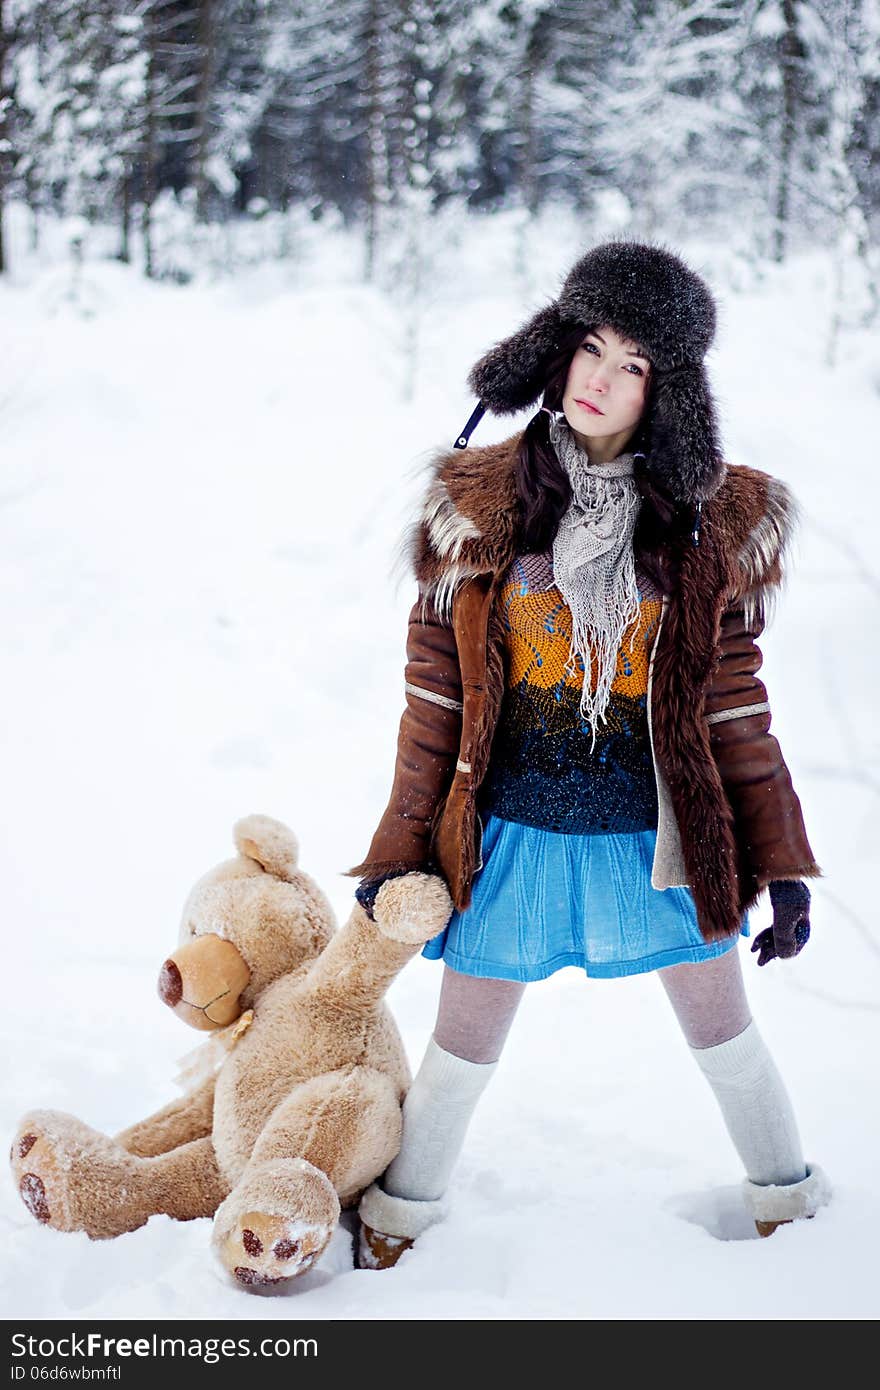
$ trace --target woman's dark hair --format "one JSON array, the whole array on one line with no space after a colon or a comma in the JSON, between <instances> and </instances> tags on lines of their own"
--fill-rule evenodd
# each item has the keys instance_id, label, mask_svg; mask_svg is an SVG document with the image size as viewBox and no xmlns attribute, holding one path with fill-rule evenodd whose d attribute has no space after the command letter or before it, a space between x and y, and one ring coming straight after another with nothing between
<instances>
[{"instance_id":1,"label":"woman's dark hair","mask_svg":"<svg viewBox=\"0 0 880 1390\"><path fill-rule=\"evenodd\" d=\"M540 411L527 424L519 447L515 472L525 547L532 552L544 551L551 545L571 497L571 486L550 439L548 411L561 411L569 368L574 354L591 329L580 325L571 329L560 345L559 352L550 365ZM645 570L663 592L671 592L675 581L671 542L688 532L691 513L680 507L647 473L646 464L650 451L650 419L656 376L652 365L642 418L627 448L637 454L635 479L642 501L634 539L634 552Z\"/></svg>"}]
</instances>

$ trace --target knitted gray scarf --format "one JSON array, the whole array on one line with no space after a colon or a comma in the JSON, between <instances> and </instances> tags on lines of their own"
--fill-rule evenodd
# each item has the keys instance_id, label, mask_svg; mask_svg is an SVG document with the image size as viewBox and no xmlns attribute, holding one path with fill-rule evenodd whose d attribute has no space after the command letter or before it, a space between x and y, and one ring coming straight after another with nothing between
<instances>
[{"instance_id":1,"label":"knitted gray scarf","mask_svg":"<svg viewBox=\"0 0 880 1390\"><path fill-rule=\"evenodd\" d=\"M624 453L606 463L591 463L563 414L554 415L550 411L549 437L572 486L571 504L561 519L553 545L553 570L555 582L572 613L572 638L566 674L574 674L579 656L585 671L580 709L592 728L592 747L595 748L597 721L605 721L623 635L639 615L639 597L635 573L633 538L641 501L634 479L634 453ZM596 666L595 689L590 676Z\"/></svg>"}]
</instances>

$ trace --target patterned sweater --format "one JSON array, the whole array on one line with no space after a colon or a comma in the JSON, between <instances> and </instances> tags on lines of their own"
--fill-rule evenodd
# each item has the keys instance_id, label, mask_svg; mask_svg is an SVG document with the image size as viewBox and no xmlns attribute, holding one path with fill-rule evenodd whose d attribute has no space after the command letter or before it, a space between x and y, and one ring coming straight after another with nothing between
<instances>
[{"instance_id":1,"label":"patterned sweater","mask_svg":"<svg viewBox=\"0 0 880 1390\"><path fill-rule=\"evenodd\" d=\"M489 765L479 796L479 809L505 819L569 834L630 833L657 826L657 793L647 725L647 687L649 656L661 611L661 595L637 565L636 570L641 612L622 640L606 719L599 722L593 751L592 730L579 709L584 669L578 657L578 670L566 677L572 629L571 611L554 582L551 549L543 553L518 556L505 577L500 595L506 633L506 684Z\"/></svg>"}]
</instances>

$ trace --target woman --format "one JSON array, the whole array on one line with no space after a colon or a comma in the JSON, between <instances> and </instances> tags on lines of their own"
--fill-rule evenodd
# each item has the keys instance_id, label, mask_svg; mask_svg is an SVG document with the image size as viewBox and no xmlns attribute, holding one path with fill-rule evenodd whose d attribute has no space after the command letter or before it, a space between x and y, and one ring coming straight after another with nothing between
<instances>
[{"instance_id":1,"label":"woman","mask_svg":"<svg viewBox=\"0 0 880 1390\"><path fill-rule=\"evenodd\" d=\"M745 1170L744 1198L762 1236L795 1218L812 1216L830 1195L822 1169L806 1164L786 1088L748 1010L737 947L762 888L769 888L774 923L753 942L760 963L797 954L809 937L809 878L820 875L770 719L757 644L792 530L796 506L786 486L763 472L722 462L704 356L715 334L715 305L707 285L675 255L652 245L617 241L592 249L571 268L557 300L479 360L468 380L481 401L453 450L439 455L410 547L420 595L410 614L406 694L392 795L365 860L348 873L363 877L356 895L369 913L385 879L417 868L444 875L455 907L449 923L423 954L445 961L437 1024L404 1105L402 1150L361 1201L360 1265L386 1268L444 1213L444 1194L476 1101L493 1073L525 984L572 963L601 978L657 970L695 1059L712 1087ZM467 449L470 434L484 410L514 414L542 400L526 430L497 445Z\"/></svg>"}]
</instances>

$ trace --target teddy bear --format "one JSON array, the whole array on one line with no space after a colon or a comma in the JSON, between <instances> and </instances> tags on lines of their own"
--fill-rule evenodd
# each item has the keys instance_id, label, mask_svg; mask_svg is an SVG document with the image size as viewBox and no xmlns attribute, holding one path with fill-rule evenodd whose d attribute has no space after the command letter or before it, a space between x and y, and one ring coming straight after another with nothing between
<instances>
[{"instance_id":1,"label":"teddy bear","mask_svg":"<svg viewBox=\"0 0 880 1390\"><path fill-rule=\"evenodd\" d=\"M317 884L298 867L298 841L289 827L263 814L238 820L233 830L237 854L198 879L184 906L177 947L160 968L160 998L185 1022L211 1036L185 1060L184 1095L112 1138L59 1110L33 1110L23 1117L10 1150L14 1176L25 1205L38 1221L62 1231L83 1231L96 1240L135 1230L157 1212L182 1220L213 1216L212 1247L230 1276L251 1291L293 1279L314 1265L333 1236L341 1209L352 1207L398 1152L402 1133L401 1105L412 1078L402 1040L383 998L390 982L426 941L444 928L453 907L440 876L413 871L381 885L371 918L357 901L345 926L336 931L333 910Z\"/></svg>"}]
</instances>

